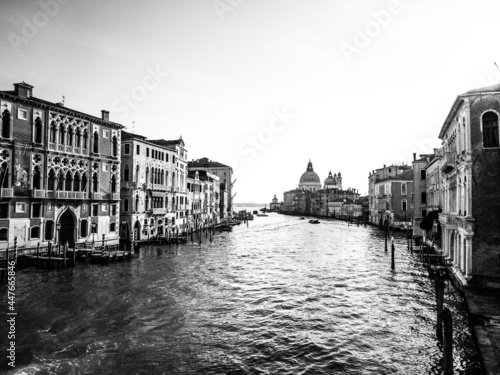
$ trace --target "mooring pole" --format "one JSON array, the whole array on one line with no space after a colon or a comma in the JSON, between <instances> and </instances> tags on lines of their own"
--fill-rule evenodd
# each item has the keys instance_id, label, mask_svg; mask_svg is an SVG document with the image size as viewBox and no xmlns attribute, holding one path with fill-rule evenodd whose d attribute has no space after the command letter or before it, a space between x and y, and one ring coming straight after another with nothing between
<instances>
[{"instance_id":1,"label":"mooring pole","mask_svg":"<svg viewBox=\"0 0 500 375\"><path fill-rule=\"evenodd\" d=\"M444 336L444 341L443 345L444 351L443 355L444 357L444 375L453 375L453 334L452 317L451 313L448 308L444 308L442 315L443 320Z\"/></svg>"},{"instance_id":2,"label":"mooring pole","mask_svg":"<svg viewBox=\"0 0 500 375\"><path fill-rule=\"evenodd\" d=\"M394 272L395 268L395 250L394 241L394 237L391 237L391 268Z\"/></svg>"},{"instance_id":3,"label":"mooring pole","mask_svg":"<svg viewBox=\"0 0 500 375\"><path fill-rule=\"evenodd\" d=\"M437 339L441 342L443 339L443 315L444 293L445 284L442 273L439 270L436 274L435 283L436 294L437 314L437 318L436 333Z\"/></svg>"},{"instance_id":4,"label":"mooring pole","mask_svg":"<svg viewBox=\"0 0 500 375\"><path fill-rule=\"evenodd\" d=\"M386 227L385 232L385 250L387 253L388 249L388 243L387 245L388 239L388 230Z\"/></svg>"},{"instance_id":5,"label":"mooring pole","mask_svg":"<svg viewBox=\"0 0 500 375\"><path fill-rule=\"evenodd\" d=\"M68 245L68 243L67 241L64 245L63 243L63 265L65 268L66 264L66 253Z\"/></svg>"}]
</instances>

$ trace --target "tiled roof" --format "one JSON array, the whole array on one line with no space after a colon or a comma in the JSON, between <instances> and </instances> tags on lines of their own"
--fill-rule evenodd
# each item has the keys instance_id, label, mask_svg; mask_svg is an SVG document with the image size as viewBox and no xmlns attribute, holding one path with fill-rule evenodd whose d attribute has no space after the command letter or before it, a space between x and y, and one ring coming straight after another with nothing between
<instances>
[{"instance_id":1,"label":"tiled roof","mask_svg":"<svg viewBox=\"0 0 500 375\"><path fill-rule=\"evenodd\" d=\"M208 168L232 168L227 165L220 163L216 161L209 160L209 159L205 157L194 161L188 162L188 168L195 168L199 167Z\"/></svg>"},{"instance_id":2,"label":"tiled roof","mask_svg":"<svg viewBox=\"0 0 500 375\"><path fill-rule=\"evenodd\" d=\"M385 179L378 181L378 183L388 181L401 181L399 180L408 181L413 181L413 169L409 169L409 170L397 175L389 177Z\"/></svg>"}]
</instances>

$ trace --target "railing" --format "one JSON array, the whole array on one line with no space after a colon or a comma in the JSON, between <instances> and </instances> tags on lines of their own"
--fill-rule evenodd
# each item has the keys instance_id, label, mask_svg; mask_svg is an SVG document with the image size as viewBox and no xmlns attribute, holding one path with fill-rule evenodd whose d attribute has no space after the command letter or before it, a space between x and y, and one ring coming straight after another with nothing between
<instances>
[{"instance_id":1,"label":"railing","mask_svg":"<svg viewBox=\"0 0 500 375\"><path fill-rule=\"evenodd\" d=\"M47 191L47 198L54 197L58 199L85 199L87 198L87 194L86 192L82 192L62 191L52 191L54 192ZM52 193L54 194L49 194Z\"/></svg>"},{"instance_id":2,"label":"railing","mask_svg":"<svg viewBox=\"0 0 500 375\"><path fill-rule=\"evenodd\" d=\"M146 189L151 189L153 188L153 184L150 182L148 182L144 184Z\"/></svg>"},{"instance_id":3,"label":"railing","mask_svg":"<svg viewBox=\"0 0 500 375\"><path fill-rule=\"evenodd\" d=\"M73 147L71 146L66 146L65 149L66 152L73 153Z\"/></svg>"},{"instance_id":4,"label":"railing","mask_svg":"<svg viewBox=\"0 0 500 375\"><path fill-rule=\"evenodd\" d=\"M166 208L154 208L153 210L153 214L166 214Z\"/></svg>"},{"instance_id":5,"label":"railing","mask_svg":"<svg viewBox=\"0 0 500 375\"><path fill-rule=\"evenodd\" d=\"M452 152L446 152L443 156L443 163L441 169L443 173L448 173L452 171L452 170L456 168L456 153Z\"/></svg>"},{"instance_id":6,"label":"railing","mask_svg":"<svg viewBox=\"0 0 500 375\"><path fill-rule=\"evenodd\" d=\"M32 197L35 198L45 198L45 191L43 190L33 189L32 192Z\"/></svg>"},{"instance_id":7,"label":"railing","mask_svg":"<svg viewBox=\"0 0 500 375\"><path fill-rule=\"evenodd\" d=\"M120 194L118 193L112 193L111 195L111 199L114 200L120 200Z\"/></svg>"},{"instance_id":8,"label":"railing","mask_svg":"<svg viewBox=\"0 0 500 375\"><path fill-rule=\"evenodd\" d=\"M91 199L97 200L101 200L104 199L104 195L103 193L93 192L91 194Z\"/></svg>"},{"instance_id":9,"label":"railing","mask_svg":"<svg viewBox=\"0 0 500 375\"><path fill-rule=\"evenodd\" d=\"M80 152L80 148L76 147L74 147L73 150L74 153L79 154L80 154L81 150Z\"/></svg>"},{"instance_id":10,"label":"railing","mask_svg":"<svg viewBox=\"0 0 500 375\"><path fill-rule=\"evenodd\" d=\"M0 191L0 197L8 198L9 197L14 197L14 195L13 188L1 188Z\"/></svg>"},{"instance_id":11,"label":"railing","mask_svg":"<svg viewBox=\"0 0 500 375\"><path fill-rule=\"evenodd\" d=\"M56 144L54 143L50 143L49 141L48 146L49 150L54 150L55 152L56 148Z\"/></svg>"},{"instance_id":12,"label":"railing","mask_svg":"<svg viewBox=\"0 0 500 375\"><path fill-rule=\"evenodd\" d=\"M153 189L156 190L166 190L166 186L163 184L153 184Z\"/></svg>"},{"instance_id":13,"label":"railing","mask_svg":"<svg viewBox=\"0 0 500 375\"><path fill-rule=\"evenodd\" d=\"M64 145L58 144L57 146L57 150L60 151L64 152Z\"/></svg>"}]
</instances>

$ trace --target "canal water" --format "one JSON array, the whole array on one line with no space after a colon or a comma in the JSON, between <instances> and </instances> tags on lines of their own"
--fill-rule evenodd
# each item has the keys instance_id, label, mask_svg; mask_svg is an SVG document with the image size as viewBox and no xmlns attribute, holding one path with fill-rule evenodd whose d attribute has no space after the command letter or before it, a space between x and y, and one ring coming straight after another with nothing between
<instances>
[{"instance_id":1,"label":"canal water","mask_svg":"<svg viewBox=\"0 0 500 375\"><path fill-rule=\"evenodd\" d=\"M204 236L202 245L190 244L175 246L142 246L133 260L108 264L77 264L74 269L45 271L31 268L17 271L16 369L8 374L343 374L440 374L441 348L435 338L435 300L433 286L417 257L408 253L404 237L396 238L396 272L390 270L390 252L384 252L384 238L378 228L350 226L341 221L323 221L317 226L294 217L271 214L235 228L233 232L216 234L211 244ZM454 320L455 374L481 374L480 367L468 326L463 298L448 285L445 304L451 309ZM6 311L6 298L2 298L1 311ZM2 296L7 295L4 283L0 288ZM5 347L6 335L2 334L2 352Z\"/></svg>"}]
</instances>

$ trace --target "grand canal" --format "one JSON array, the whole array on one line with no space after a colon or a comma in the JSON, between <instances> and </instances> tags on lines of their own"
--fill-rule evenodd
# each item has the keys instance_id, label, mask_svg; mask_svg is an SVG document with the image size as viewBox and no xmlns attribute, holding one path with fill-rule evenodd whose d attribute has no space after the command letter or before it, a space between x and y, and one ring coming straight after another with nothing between
<instances>
[{"instance_id":1,"label":"grand canal","mask_svg":"<svg viewBox=\"0 0 500 375\"><path fill-rule=\"evenodd\" d=\"M377 228L350 226L340 221L324 221L319 225L311 225L305 220L273 214L235 228L232 233L216 234L211 244L204 236L202 245L190 244L175 246L142 246L133 260L103 265L79 264L73 269L47 271L34 269L19 270L17 276L17 368L9 373L28 374L255 374L440 374L441 351L434 334L435 316L435 300L433 286L417 257L407 252L405 238L396 238L396 272L390 269L390 252L385 253L382 233ZM454 318L455 374L479 374L480 370L461 296L448 284L445 303L451 310ZM6 311L6 298L2 298L1 311ZM7 295L4 283L0 288L2 296ZM1 337L3 350L6 338Z\"/></svg>"}]
</instances>

